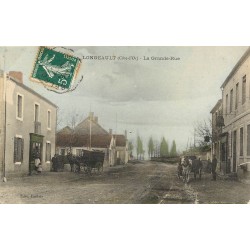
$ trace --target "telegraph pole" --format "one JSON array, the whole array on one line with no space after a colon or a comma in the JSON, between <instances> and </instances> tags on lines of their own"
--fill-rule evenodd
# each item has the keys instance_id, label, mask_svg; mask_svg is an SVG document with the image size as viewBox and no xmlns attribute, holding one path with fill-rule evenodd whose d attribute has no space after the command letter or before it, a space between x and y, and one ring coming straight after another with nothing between
<instances>
[{"instance_id":1,"label":"telegraph pole","mask_svg":"<svg viewBox=\"0 0 250 250\"><path fill-rule=\"evenodd\" d=\"M7 108L6 101L6 94L7 90L6 79L7 75L5 71L5 58L6 48L4 49L3 60L3 78L4 100L4 137L3 154L3 182L7 182L6 175L6 112Z\"/></svg>"}]
</instances>

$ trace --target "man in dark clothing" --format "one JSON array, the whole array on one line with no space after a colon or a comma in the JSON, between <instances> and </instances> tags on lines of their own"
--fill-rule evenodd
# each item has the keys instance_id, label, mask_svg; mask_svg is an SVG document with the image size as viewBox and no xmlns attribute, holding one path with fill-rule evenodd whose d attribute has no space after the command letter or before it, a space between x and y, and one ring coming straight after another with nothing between
<instances>
[{"instance_id":1,"label":"man in dark clothing","mask_svg":"<svg viewBox=\"0 0 250 250\"><path fill-rule=\"evenodd\" d=\"M216 181L216 174L217 160L215 155L213 155L212 166L212 175L213 179L212 180Z\"/></svg>"},{"instance_id":2,"label":"man in dark clothing","mask_svg":"<svg viewBox=\"0 0 250 250\"><path fill-rule=\"evenodd\" d=\"M52 159L52 171L53 171L57 172L58 170L58 157L56 153Z\"/></svg>"}]
</instances>

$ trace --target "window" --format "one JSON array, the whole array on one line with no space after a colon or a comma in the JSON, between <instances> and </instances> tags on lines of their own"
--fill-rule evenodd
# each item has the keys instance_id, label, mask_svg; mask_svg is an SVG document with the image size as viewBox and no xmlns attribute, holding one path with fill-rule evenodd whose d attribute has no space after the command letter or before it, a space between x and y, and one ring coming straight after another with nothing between
<instances>
[{"instance_id":1,"label":"window","mask_svg":"<svg viewBox=\"0 0 250 250\"><path fill-rule=\"evenodd\" d=\"M226 96L226 107L225 110L226 108L225 113L228 114L228 93Z\"/></svg>"},{"instance_id":2,"label":"window","mask_svg":"<svg viewBox=\"0 0 250 250\"><path fill-rule=\"evenodd\" d=\"M247 155L250 156L250 124L248 125L247 126Z\"/></svg>"},{"instance_id":3,"label":"window","mask_svg":"<svg viewBox=\"0 0 250 250\"><path fill-rule=\"evenodd\" d=\"M17 118L19 119L23 119L23 96L19 94L17 96Z\"/></svg>"},{"instance_id":4,"label":"window","mask_svg":"<svg viewBox=\"0 0 250 250\"><path fill-rule=\"evenodd\" d=\"M65 149L61 149L61 155L63 155L64 157L65 153Z\"/></svg>"},{"instance_id":5,"label":"window","mask_svg":"<svg viewBox=\"0 0 250 250\"><path fill-rule=\"evenodd\" d=\"M24 140L23 138L15 137L14 138L14 162L22 162L23 160L23 152L24 144Z\"/></svg>"},{"instance_id":6,"label":"window","mask_svg":"<svg viewBox=\"0 0 250 250\"><path fill-rule=\"evenodd\" d=\"M222 143L221 146L221 160L222 162L226 162L227 158L226 160L226 143Z\"/></svg>"},{"instance_id":7,"label":"window","mask_svg":"<svg viewBox=\"0 0 250 250\"><path fill-rule=\"evenodd\" d=\"M240 156L243 156L243 137L244 139L243 134L243 128L244 127L240 128Z\"/></svg>"},{"instance_id":8,"label":"window","mask_svg":"<svg viewBox=\"0 0 250 250\"><path fill-rule=\"evenodd\" d=\"M235 109L239 108L238 107L239 97L239 83L237 83L236 86L236 92L235 105Z\"/></svg>"},{"instance_id":9,"label":"window","mask_svg":"<svg viewBox=\"0 0 250 250\"><path fill-rule=\"evenodd\" d=\"M76 149L76 154L77 156L81 156L82 152L82 149Z\"/></svg>"},{"instance_id":10,"label":"window","mask_svg":"<svg viewBox=\"0 0 250 250\"><path fill-rule=\"evenodd\" d=\"M51 144L52 143L48 142L46 144L46 159L45 160L46 162L51 160Z\"/></svg>"},{"instance_id":11,"label":"window","mask_svg":"<svg viewBox=\"0 0 250 250\"><path fill-rule=\"evenodd\" d=\"M242 79L242 104L244 104L246 100L246 74Z\"/></svg>"},{"instance_id":12,"label":"window","mask_svg":"<svg viewBox=\"0 0 250 250\"><path fill-rule=\"evenodd\" d=\"M231 89L230 94L230 114L233 110L233 89Z\"/></svg>"},{"instance_id":13,"label":"window","mask_svg":"<svg viewBox=\"0 0 250 250\"><path fill-rule=\"evenodd\" d=\"M35 104L34 117L35 122L38 122L39 120L39 104Z\"/></svg>"},{"instance_id":14,"label":"window","mask_svg":"<svg viewBox=\"0 0 250 250\"><path fill-rule=\"evenodd\" d=\"M48 110L47 115L47 128L50 129L51 127L51 112L52 111Z\"/></svg>"}]
</instances>

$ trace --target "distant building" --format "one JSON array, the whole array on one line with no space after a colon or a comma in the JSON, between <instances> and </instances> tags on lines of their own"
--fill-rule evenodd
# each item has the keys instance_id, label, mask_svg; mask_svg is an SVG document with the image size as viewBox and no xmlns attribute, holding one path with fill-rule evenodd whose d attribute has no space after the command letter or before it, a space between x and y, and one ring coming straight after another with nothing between
<instances>
[{"instance_id":1,"label":"distant building","mask_svg":"<svg viewBox=\"0 0 250 250\"><path fill-rule=\"evenodd\" d=\"M222 165L222 169L226 172L236 172L242 168L246 168L249 172L250 168L250 47L239 60L225 80L221 87L222 91L222 119L224 124L222 124L220 133L219 144L220 157Z\"/></svg>"},{"instance_id":2,"label":"distant building","mask_svg":"<svg viewBox=\"0 0 250 250\"><path fill-rule=\"evenodd\" d=\"M125 135L117 135L113 134L111 128L108 133L106 130L102 128L98 122L98 117L94 116L94 112L90 112L88 117L81 122L73 129L67 126L62 129L57 133L56 140L56 150L59 155L66 155L70 150L73 155L80 155L83 149L100 150L105 153L105 160L104 164L107 166L113 166L119 164L126 164L128 161L128 142L126 133L125 131Z\"/></svg>"},{"instance_id":3,"label":"distant building","mask_svg":"<svg viewBox=\"0 0 250 250\"><path fill-rule=\"evenodd\" d=\"M224 149L225 145L224 138L222 135L222 127L224 126L224 122L222 108L222 99L220 99L213 108L210 113L211 113L212 117L212 138L211 151L211 155L210 160L212 160L212 156L215 155L216 155L217 160L219 167L224 169L227 166L225 166L227 159L225 158L226 156L225 154L221 155L221 150L222 146Z\"/></svg>"},{"instance_id":4,"label":"distant building","mask_svg":"<svg viewBox=\"0 0 250 250\"><path fill-rule=\"evenodd\" d=\"M81 135L86 135L90 134L90 128L91 130L91 134L94 135L108 135L109 133L99 125L98 121L98 117L96 116L94 116L94 112L90 112L88 117L78 124L74 129L74 133Z\"/></svg>"},{"instance_id":5,"label":"distant building","mask_svg":"<svg viewBox=\"0 0 250 250\"><path fill-rule=\"evenodd\" d=\"M51 157L55 152L55 138L56 124L57 106L50 101L26 86L23 82L22 72L11 72L7 74L0 71L0 157L0 171L3 176L16 172L21 173L31 173L34 168L34 154L37 153L41 159L42 166L44 170L49 170Z\"/></svg>"}]
</instances>

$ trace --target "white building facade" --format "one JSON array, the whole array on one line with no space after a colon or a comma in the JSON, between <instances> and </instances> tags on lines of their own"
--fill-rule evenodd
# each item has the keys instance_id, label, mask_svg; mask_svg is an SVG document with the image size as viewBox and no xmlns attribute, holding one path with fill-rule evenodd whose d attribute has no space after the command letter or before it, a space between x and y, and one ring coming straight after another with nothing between
<instances>
[{"instance_id":1,"label":"white building facade","mask_svg":"<svg viewBox=\"0 0 250 250\"><path fill-rule=\"evenodd\" d=\"M0 153L0 172L2 176L17 172L18 173L31 174L34 169L34 156L35 152L38 152L44 170L50 170L50 161L55 152L55 139L57 106L45 98L26 86L23 82L21 72L10 72L7 74L2 72L0 75L0 142L1 146Z\"/></svg>"},{"instance_id":2,"label":"white building facade","mask_svg":"<svg viewBox=\"0 0 250 250\"><path fill-rule=\"evenodd\" d=\"M222 91L222 107L224 122L224 126L222 127L221 144L225 149L221 148L221 154L224 152L223 158L227 160L227 165L231 172L236 172L244 166L248 170L250 170L250 47L235 66L224 82L221 87Z\"/></svg>"}]
</instances>

